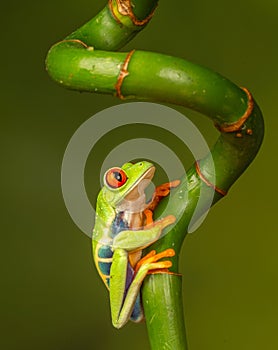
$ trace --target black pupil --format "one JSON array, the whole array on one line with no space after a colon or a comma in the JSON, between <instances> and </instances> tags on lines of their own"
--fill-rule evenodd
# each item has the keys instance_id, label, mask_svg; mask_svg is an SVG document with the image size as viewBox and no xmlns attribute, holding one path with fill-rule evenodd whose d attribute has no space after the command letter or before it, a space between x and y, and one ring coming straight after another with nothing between
<instances>
[{"instance_id":1,"label":"black pupil","mask_svg":"<svg viewBox=\"0 0 278 350\"><path fill-rule=\"evenodd\" d=\"M115 171L113 175L114 175L114 177L118 182L122 182L122 176L119 172Z\"/></svg>"}]
</instances>

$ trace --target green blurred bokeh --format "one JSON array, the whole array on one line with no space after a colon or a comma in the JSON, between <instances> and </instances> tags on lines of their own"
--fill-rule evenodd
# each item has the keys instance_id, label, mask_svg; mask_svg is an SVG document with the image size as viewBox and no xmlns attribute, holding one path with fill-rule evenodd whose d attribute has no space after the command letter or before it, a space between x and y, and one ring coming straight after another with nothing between
<instances>
[{"instance_id":1,"label":"green blurred bokeh","mask_svg":"<svg viewBox=\"0 0 278 350\"><path fill-rule=\"evenodd\" d=\"M44 59L49 47L82 24L105 5L106 1L81 0L77 3L61 0L44 2L7 2L1 5L1 139L3 155L2 161L1 288L1 328L0 348L7 350L21 350L129 349L140 350L149 348L145 326L129 324L120 331L114 330L110 323L108 296L104 286L101 282L92 263L90 241L73 223L64 205L60 185L60 172L64 151L73 133L86 120L97 112L119 103L114 97L85 94L64 90L53 83L44 71ZM184 277L184 296L186 323L190 350L234 350L259 349L276 350L278 346L277 328L278 322L278 273L277 187L276 182L277 166L278 124L276 116L278 46L277 45L278 1L236 0L229 3L221 1L162 1L151 23L128 47L157 51L185 58L212 68L241 86L249 87L263 112L266 124L266 136L261 150L254 162L232 188L228 196L213 208L202 226L185 240L180 266ZM200 115L178 108L193 120L211 143L217 135L210 122ZM93 169L91 189L98 178L98 168Z\"/></svg>"}]
</instances>

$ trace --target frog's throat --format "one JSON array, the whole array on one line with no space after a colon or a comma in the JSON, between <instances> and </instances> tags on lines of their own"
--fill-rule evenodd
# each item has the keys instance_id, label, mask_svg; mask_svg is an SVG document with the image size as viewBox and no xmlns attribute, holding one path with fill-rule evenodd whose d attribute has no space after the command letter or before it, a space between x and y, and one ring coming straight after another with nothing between
<instances>
[{"instance_id":1,"label":"frog's throat","mask_svg":"<svg viewBox=\"0 0 278 350\"><path fill-rule=\"evenodd\" d=\"M130 200L124 199L117 205L116 211L119 212L139 213L144 211L145 210L147 206L146 201L146 197L144 191L143 192L138 198L134 200Z\"/></svg>"}]
</instances>

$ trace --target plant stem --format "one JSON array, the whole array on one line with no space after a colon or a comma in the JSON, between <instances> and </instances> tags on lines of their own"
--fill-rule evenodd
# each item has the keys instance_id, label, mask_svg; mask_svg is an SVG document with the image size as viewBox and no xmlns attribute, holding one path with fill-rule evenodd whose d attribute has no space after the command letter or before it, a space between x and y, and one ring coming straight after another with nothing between
<instances>
[{"instance_id":1,"label":"plant stem","mask_svg":"<svg viewBox=\"0 0 278 350\"><path fill-rule=\"evenodd\" d=\"M144 309L147 320L147 326L151 347L153 349L178 349L187 350L187 343L185 330L182 297L182 277L177 275L161 274L151 275L147 278L143 288L143 296Z\"/></svg>"},{"instance_id":2,"label":"plant stem","mask_svg":"<svg viewBox=\"0 0 278 350\"><path fill-rule=\"evenodd\" d=\"M175 215L179 220L170 232L149 248L159 252L173 246L177 254L173 259L172 274L159 274L147 276L142 289L144 308L152 350L170 349L177 350L187 350L182 303L181 278L178 274L178 260L181 247L202 190L202 201L197 217L207 210L212 191L214 196L213 204L223 197L231 186L253 160L259 149L263 138L264 128L263 118L258 106L248 91L238 87L229 80L210 70L182 59L151 52L135 51L128 53L110 51L119 49L147 25L157 4L158 0L133 0L132 5L129 0L111 0L108 5L95 17L64 40L54 45L49 51L46 63L49 74L57 83L70 89L116 95L123 99L132 98L179 104L200 112L209 117L221 132L209 155L192 166L182 179L179 187L173 191L170 204L164 214ZM165 207L165 201L161 201L155 212L155 217L159 217Z\"/></svg>"}]
</instances>

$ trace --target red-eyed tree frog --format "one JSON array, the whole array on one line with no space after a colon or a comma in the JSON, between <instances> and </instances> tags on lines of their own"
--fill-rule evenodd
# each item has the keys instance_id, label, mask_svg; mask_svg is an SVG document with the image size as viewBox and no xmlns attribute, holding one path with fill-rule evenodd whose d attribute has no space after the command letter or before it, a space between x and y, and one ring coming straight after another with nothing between
<instances>
[{"instance_id":1,"label":"red-eyed tree frog","mask_svg":"<svg viewBox=\"0 0 278 350\"><path fill-rule=\"evenodd\" d=\"M97 201L95 225L93 232L93 252L95 264L98 272L109 291L112 322L115 328L121 328L130 319L138 323L144 318L141 303L140 289L146 275L150 273L167 272L172 265L171 260L161 261L162 258L175 256L175 250L169 249L157 254L156 251L152 251L142 258L142 250L158 240L164 228L174 223L176 219L172 214L156 221L152 222L152 213L161 198L169 194L170 188L178 186L179 180L174 181L157 187L150 202L146 203L145 189L149 184L154 176L155 168L152 164L146 161L142 161L135 164L125 163L121 168L115 167L108 170L104 176L104 186L99 193Z\"/></svg>"}]
</instances>

